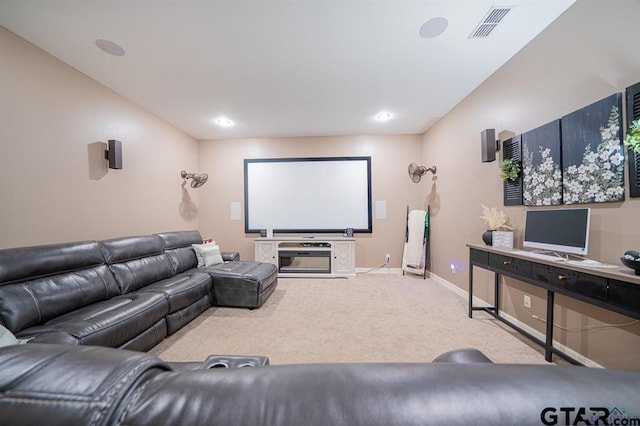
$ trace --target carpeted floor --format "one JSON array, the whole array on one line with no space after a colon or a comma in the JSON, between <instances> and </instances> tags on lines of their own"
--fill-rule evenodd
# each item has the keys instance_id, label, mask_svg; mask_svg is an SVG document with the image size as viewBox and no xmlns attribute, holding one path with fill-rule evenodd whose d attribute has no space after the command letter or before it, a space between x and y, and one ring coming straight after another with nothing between
<instances>
[{"instance_id":1,"label":"carpeted floor","mask_svg":"<svg viewBox=\"0 0 640 426\"><path fill-rule=\"evenodd\" d=\"M167 361L201 361L211 354L226 355L267 355L272 364L343 362L429 362L442 353L459 348L477 348L496 363L514 363L545 364L542 349L483 312L475 313L473 320L467 317L467 301L448 290L433 280L395 274L360 274L354 279L307 279L281 278L273 295L261 308L254 310L231 308L211 308L179 331L149 351Z\"/></svg>"}]
</instances>

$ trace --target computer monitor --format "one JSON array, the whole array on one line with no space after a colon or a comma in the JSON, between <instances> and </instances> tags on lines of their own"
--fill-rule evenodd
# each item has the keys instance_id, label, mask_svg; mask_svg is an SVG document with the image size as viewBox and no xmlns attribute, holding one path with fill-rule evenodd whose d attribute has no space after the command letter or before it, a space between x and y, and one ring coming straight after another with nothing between
<instances>
[{"instance_id":1,"label":"computer monitor","mask_svg":"<svg viewBox=\"0 0 640 426\"><path fill-rule=\"evenodd\" d=\"M523 246L545 250L581 255L587 255L590 219L590 208L566 208L564 209L530 210L526 211L525 229Z\"/></svg>"}]
</instances>

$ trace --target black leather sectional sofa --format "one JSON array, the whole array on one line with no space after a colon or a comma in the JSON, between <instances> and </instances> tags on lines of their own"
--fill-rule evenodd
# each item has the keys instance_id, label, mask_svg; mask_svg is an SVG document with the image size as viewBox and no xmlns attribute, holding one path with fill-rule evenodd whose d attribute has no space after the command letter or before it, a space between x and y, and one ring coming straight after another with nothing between
<instances>
[{"instance_id":1,"label":"black leather sectional sofa","mask_svg":"<svg viewBox=\"0 0 640 426\"><path fill-rule=\"evenodd\" d=\"M97 425L229 425L312 426L343 425L347 426L438 425L630 425L640 422L640 373L567 366L495 365L480 354L472 352L448 354L433 363L413 364L316 364L204 369L194 363L166 363L149 354L118 349L83 346L28 344L0 347L0 423L8 425Z\"/></svg>"},{"instance_id":2,"label":"black leather sectional sofa","mask_svg":"<svg viewBox=\"0 0 640 426\"><path fill-rule=\"evenodd\" d=\"M232 261L205 268L196 268L197 260L191 244L202 242L196 231L0 250L0 323L21 338L31 338L28 344L11 343L0 348L0 425L319 425L483 425L640 424L640 373L569 366L496 365L476 350L453 351L437 358L434 363L318 364L270 366L265 356L211 356L204 362L167 363L152 355L127 349L146 350L212 305L260 307L277 286L275 266L261 263Z\"/></svg>"},{"instance_id":3,"label":"black leather sectional sofa","mask_svg":"<svg viewBox=\"0 0 640 426\"><path fill-rule=\"evenodd\" d=\"M173 333L211 306L260 307L277 287L277 271L274 265L256 262L232 261L197 269L197 259L192 244L202 244L202 237L198 231L181 231L97 241L88 241L0 250L0 323L19 338L29 339L30 343L57 343L104 346L137 350L148 350L168 335Z\"/></svg>"}]
</instances>

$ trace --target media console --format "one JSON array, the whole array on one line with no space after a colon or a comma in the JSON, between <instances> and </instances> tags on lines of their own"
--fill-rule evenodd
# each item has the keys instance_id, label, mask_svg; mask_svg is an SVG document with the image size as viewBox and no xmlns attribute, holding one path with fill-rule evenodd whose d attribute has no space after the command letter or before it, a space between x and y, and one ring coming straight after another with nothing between
<instances>
[{"instance_id":1,"label":"media console","mask_svg":"<svg viewBox=\"0 0 640 426\"><path fill-rule=\"evenodd\" d=\"M279 277L355 277L355 238L341 237L263 237L255 239L255 261L271 263L278 267Z\"/></svg>"},{"instance_id":2,"label":"media console","mask_svg":"<svg viewBox=\"0 0 640 426\"><path fill-rule=\"evenodd\" d=\"M551 361L553 352L574 364L579 364L579 362L553 347L554 294L558 293L636 319L640 319L640 276L634 275L633 271L622 266L614 269L591 267L526 256L513 249L504 249L472 244L466 244L469 249L469 319L474 311L481 310L490 314L544 347L546 360ZM499 315L499 292L501 274L547 290L546 325L545 342L539 339ZM473 307L473 266L494 272L494 307Z\"/></svg>"}]
</instances>

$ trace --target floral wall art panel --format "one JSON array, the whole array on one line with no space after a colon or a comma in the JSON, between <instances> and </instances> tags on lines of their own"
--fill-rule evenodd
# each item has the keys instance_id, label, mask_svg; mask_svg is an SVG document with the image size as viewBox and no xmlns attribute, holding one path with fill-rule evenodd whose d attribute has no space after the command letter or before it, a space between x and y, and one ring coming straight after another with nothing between
<instances>
[{"instance_id":1,"label":"floral wall art panel","mask_svg":"<svg viewBox=\"0 0 640 426\"><path fill-rule=\"evenodd\" d=\"M560 119L554 121L522 134L523 190L523 203L527 206L535 206L558 205L562 203L562 181L560 135Z\"/></svg>"},{"instance_id":2,"label":"floral wall art panel","mask_svg":"<svg viewBox=\"0 0 640 426\"><path fill-rule=\"evenodd\" d=\"M624 153L621 138L622 112L622 93L617 93L565 116L561 119L562 137L563 199L565 204L611 202L624 200Z\"/></svg>"}]
</instances>

